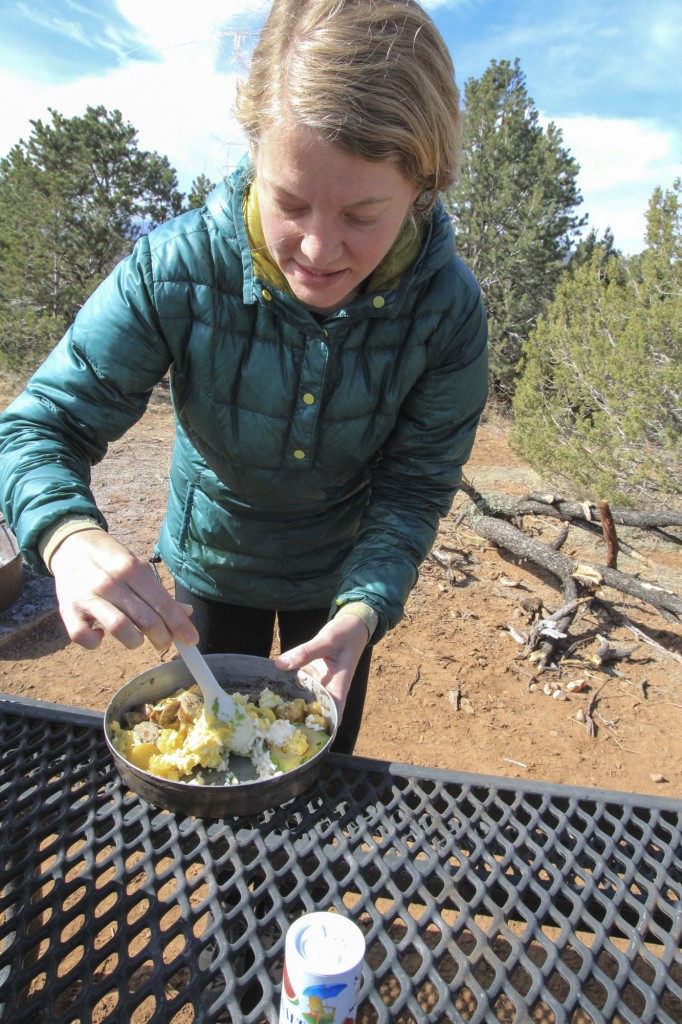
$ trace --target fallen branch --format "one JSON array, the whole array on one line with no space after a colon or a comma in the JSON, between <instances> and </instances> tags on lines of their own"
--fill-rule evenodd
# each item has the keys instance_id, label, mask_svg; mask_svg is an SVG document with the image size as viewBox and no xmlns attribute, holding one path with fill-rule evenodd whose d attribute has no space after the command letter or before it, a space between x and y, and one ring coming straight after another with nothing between
<instances>
[{"instance_id":1,"label":"fallen branch","mask_svg":"<svg viewBox=\"0 0 682 1024\"><path fill-rule=\"evenodd\" d=\"M582 604L591 601L591 597L573 599L561 608L549 619L543 618L536 621L526 642L526 647L528 651L534 650L540 642L542 637L549 637L555 640L564 638L577 610Z\"/></svg>"},{"instance_id":2,"label":"fallen branch","mask_svg":"<svg viewBox=\"0 0 682 1024\"><path fill-rule=\"evenodd\" d=\"M642 645L639 643L627 648L618 648L614 647L603 637L598 635L599 643L598 650L591 655L590 660L599 667L608 662L627 659Z\"/></svg>"},{"instance_id":3,"label":"fallen branch","mask_svg":"<svg viewBox=\"0 0 682 1024\"><path fill-rule=\"evenodd\" d=\"M601 521L599 505L563 499L555 496L531 493L518 504L530 503L533 507L533 512L541 514L536 506L542 506L547 514L548 506L555 510L555 514L561 519ZM609 510L614 524L645 529L659 529L672 526L682 526L682 511L666 510L658 512L641 511L630 509L616 508ZM679 538L671 537L669 539L682 543Z\"/></svg>"},{"instance_id":4,"label":"fallen branch","mask_svg":"<svg viewBox=\"0 0 682 1024\"><path fill-rule=\"evenodd\" d=\"M597 536L604 536L604 526L600 505L563 499L556 496L533 493L521 498L497 494L481 494L465 479L460 488L483 512L516 521L524 516L546 516L559 519ZM661 528L682 526L682 513L673 510L658 512L641 512L629 509L612 509L604 502L615 535L615 525L628 526L650 531L668 542L682 544L682 538L666 532ZM625 555L649 564L650 559L618 537L617 542L620 549Z\"/></svg>"},{"instance_id":5,"label":"fallen branch","mask_svg":"<svg viewBox=\"0 0 682 1024\"><path fill-rule=\"evenodd\" d=\"M563 523L558 533L556 538L552 541L550 546L555 550L560 551L569 535L569 524Z\"/></svg>"},{"instance_id":6,"label":"fallen branch","mask_svg":"<svg viewBox=\"0 0 682 1024\"><path fill-rule=\"evenodd\" d=\"M542 608L532 610L534 624L527 639L510 628L511 635L520 643L525 643L524 656L534 663L536 674L549 669L560 671L560 666L554 660L558 650L566 648L569 632L576 618L604 586L619 591L655 608L667 622L682 623L682 597L662 587L616 569L617 554L619 550L651 565L651 561L617 537L615 523L656 531L662 526L682 526L682 512L668 511L653 513L611 508L605 501L595 505L588 502L566 501L553 495L532 494L520 499L497 494L482 494L465 479L461 488L473 505L459 513L458 525L466 519L476 536L546 570L558 580L564 600L562 607L553 614ZM604 537L607 548L607 564L578 562L559 551L572 523ZM521 530L523 516L537 517L548 515L563 519L558 539L548 545ZM604 641L592 660L603 672L613 676L623 676L613 663L629 657L640 645L625 649L612 648ZM682 543L682 538L668 538Z\"/></svg>"},{"instance_id":7,"label":"fallen branch","mask_svg":"<svg viewBox=\"0 0 682 1024\"><path fill-rule=\"evenodd\" d=\"M580 570L587 568L594 574L594 584L599 579L602 584L626 594L654 607L670 621L677 623L682 622L682 598L661 587L641 581L634 577L599 563L586 566L528 536L508 522L481 514L477 508L472 508L469 519L472 527L483 538L494 542L520 557L529 559L549 571L561 581L563 591L568 603L578 598L579 594L576 573L585 579L585 574Z\"/></svg>"}]
</instances>

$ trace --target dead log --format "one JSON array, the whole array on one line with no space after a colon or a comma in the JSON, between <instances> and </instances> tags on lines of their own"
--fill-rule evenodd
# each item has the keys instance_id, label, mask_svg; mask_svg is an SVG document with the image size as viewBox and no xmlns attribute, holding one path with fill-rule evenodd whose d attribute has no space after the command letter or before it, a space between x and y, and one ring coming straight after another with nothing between
<instances>
[{"instance_id":1,"label":"dead log","mask_svg":"<svg viewBox=\"0 0 682 1024\"><path fill-rule=\"evenodd\" d=\"M672 544L682 545L682 538L666 531L665 527L682 527L682 512L670 509L655 512L620 508L609 510L613 524L646 530L663 540ZM595 525L601 522L600 509L598 505L562 499L553 495L544 495L532 492L523 500L545 506L545 514L554 514L564 519L568 519L576 525L591 532L596 532ZM633 554L627 548L621 541L621 547L626 554ZM535 514L543 514L536 510Z\"/></svg>"},{"instance_id":2,"label":"dead log","mask_svg":"<svg viewBox=\"0 0 682 1024\"><path fill-rule=\"evenodd\" d=\"M615 524L646 529L657 529L673 526L682 526L682 512L670 509L655 512L621 508L611 508L610 513ZM598 522L600 521L599 505L587 502L583 503L558 497L531 492L521 501L536 504L555 509L561 519L585 519L590 518Z\"/></svg>"},{"instance_id":3,"label":"dead log","mask_svg":"<svg viewBox=\"0 0 682 1024\"><path fill-rule=\"evenodd\" d=\"M495 543L521 558L529 559L559 578L567 604L579 596L578 579L585 581L594 573L589 580L593 589L601 583L655 607L669 622L682 623L682 598L660 587L647 583L620 571L598 563L583 566L569 557L528 536L510 523L483 514L475 505L469 512L469 519L472 529L480 536Z\"/></svg>"},{"instance_id":4,"label":"dead log","mask_svg":"<svg viewBox=\"0 0 682 1024\"><path fill-rule=\"evenodd\" d=\"M508 550L522 559L527 559L546 569L561 581L562 589L567 603L577 599L579 595L577 582L573 577L573 572L576 562L545 544L530 537L518 528L505 520L484 514L475 506L469 512L468 518L471 526L476 534Z\"/></svg>"},{"instance_id":5,"label":"dead log","mask_svg":"<svg viewBox=\"0 0 682 1024\"><path fill-rule=\"evenodd\" d=\"M462 481L461 490L474 501L484 500L489 506L504 514L517 516L524 515L548 515L557 518L578 523L580 521L600 524L601 520L599 505L595 503L566 499L556 495L531 492L521 498L496 494L483 495L466 479ZM671 509L656 511L642 511L626 508L609 508L614 524L648 530L682 526L682 511ZM681 544L682 538L670 537Z\"/></svg>"},{"instance_id":6,"label":"dead log","mask_svg":"<svg viewBox=\"0 0 682 1024\"><path fill-rule=\"evenodd\" d=\"M545 516L560 519L596 536L604 537L604 527L599 505L561 499L554 496L532 493L522 498L499 494L481 494L467 481L462 481L461 490L484 512L516 521L524 516ZM609 509L611 523L615 525L625 525L648 530L665 541L682 544L682 539L663 531L660 527L682 525L682 513L673 511L657 513L641 512L624 509ZM619 537L617 541L620 550L629 557L648 563L649 559Z\"/></svg>"}]
</instances>

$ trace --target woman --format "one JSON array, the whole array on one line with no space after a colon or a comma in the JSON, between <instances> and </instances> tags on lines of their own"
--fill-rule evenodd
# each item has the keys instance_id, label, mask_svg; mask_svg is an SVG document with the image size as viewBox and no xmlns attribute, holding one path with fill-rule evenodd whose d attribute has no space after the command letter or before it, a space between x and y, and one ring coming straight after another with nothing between
<instances>
[{"instance_id":1,"label":"woman","mask_svg":"<svg viewBox=\"0 0 682 1024\"><path fill-rule=\"evenodd\" d=\"M73 326L0 421L0 501L29 564L54 573L61 614L72 640L95 648L106 631L131 648L148 639L166 650L174 635L205 650L269 655L276 618L283 652L276 663L285 668L313 664L344 714L335 749L351 752L359 731L372 647L396 623L461 478L487 394L486 322L477 283L455 254L452 227L438 195L455 179L459 150L459 97L450 56L431 19L411 0L275 0L238 97L238 115L249 140L249 155L234 174L211 194L204 209L182 215L143 238L86 303ZM109 535L89 488L90 466L143 414L151 389L170 370L176 428L167 511L157 549L176 581L175 601L141 559Z\"/></svg>"}]
</instances>

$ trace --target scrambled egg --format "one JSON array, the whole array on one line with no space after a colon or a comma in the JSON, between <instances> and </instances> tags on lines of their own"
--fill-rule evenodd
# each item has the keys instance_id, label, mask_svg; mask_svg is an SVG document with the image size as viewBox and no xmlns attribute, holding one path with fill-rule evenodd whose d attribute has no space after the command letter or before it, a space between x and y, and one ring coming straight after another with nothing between
<instances>
[{"instance_id":1,"label":"scrambled egg","mask_svg":"<svg viewBox=\"0 0 682 1024\"><path fill-rule=\"evenodd\" d=\"M238 781L229 775L229 761L233 724L219 719L205 708L197 686L178 692L154 705L147 705L124 713L124 723L112 723L112 742L119 754L136 767L158 777L178 782L195 773L193 781L201 784L202 778L197 769L218 769L228 773L228 781ZM328 726L320 703L298 699L287 702L268 689L264 689L255 704L239 693L233 695L234 699L253 721L255 738L248 753L259 778L272 777L302 765L322 748L329 739Z\"/></svg>"}]
</instances>

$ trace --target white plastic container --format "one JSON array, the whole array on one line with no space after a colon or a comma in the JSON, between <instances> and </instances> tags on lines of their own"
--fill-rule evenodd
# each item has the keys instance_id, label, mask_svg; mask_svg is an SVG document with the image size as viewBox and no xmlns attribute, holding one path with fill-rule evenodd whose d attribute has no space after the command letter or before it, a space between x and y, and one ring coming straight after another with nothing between
<instances>
[{"instance_id":1,"label":"white plastic container","mask_svg":"<svg viewBox=\"0 0 682 1024\"><path fill-rule=\"evenodd\" d=\"M285 1024L355 1024L357 1010L357 999L365 953L365 938L359 927L347 918L332 912L316 912L305 915L291 925L286 935L284 972L279 1022Z\"/></svg>"}]
</instances>

